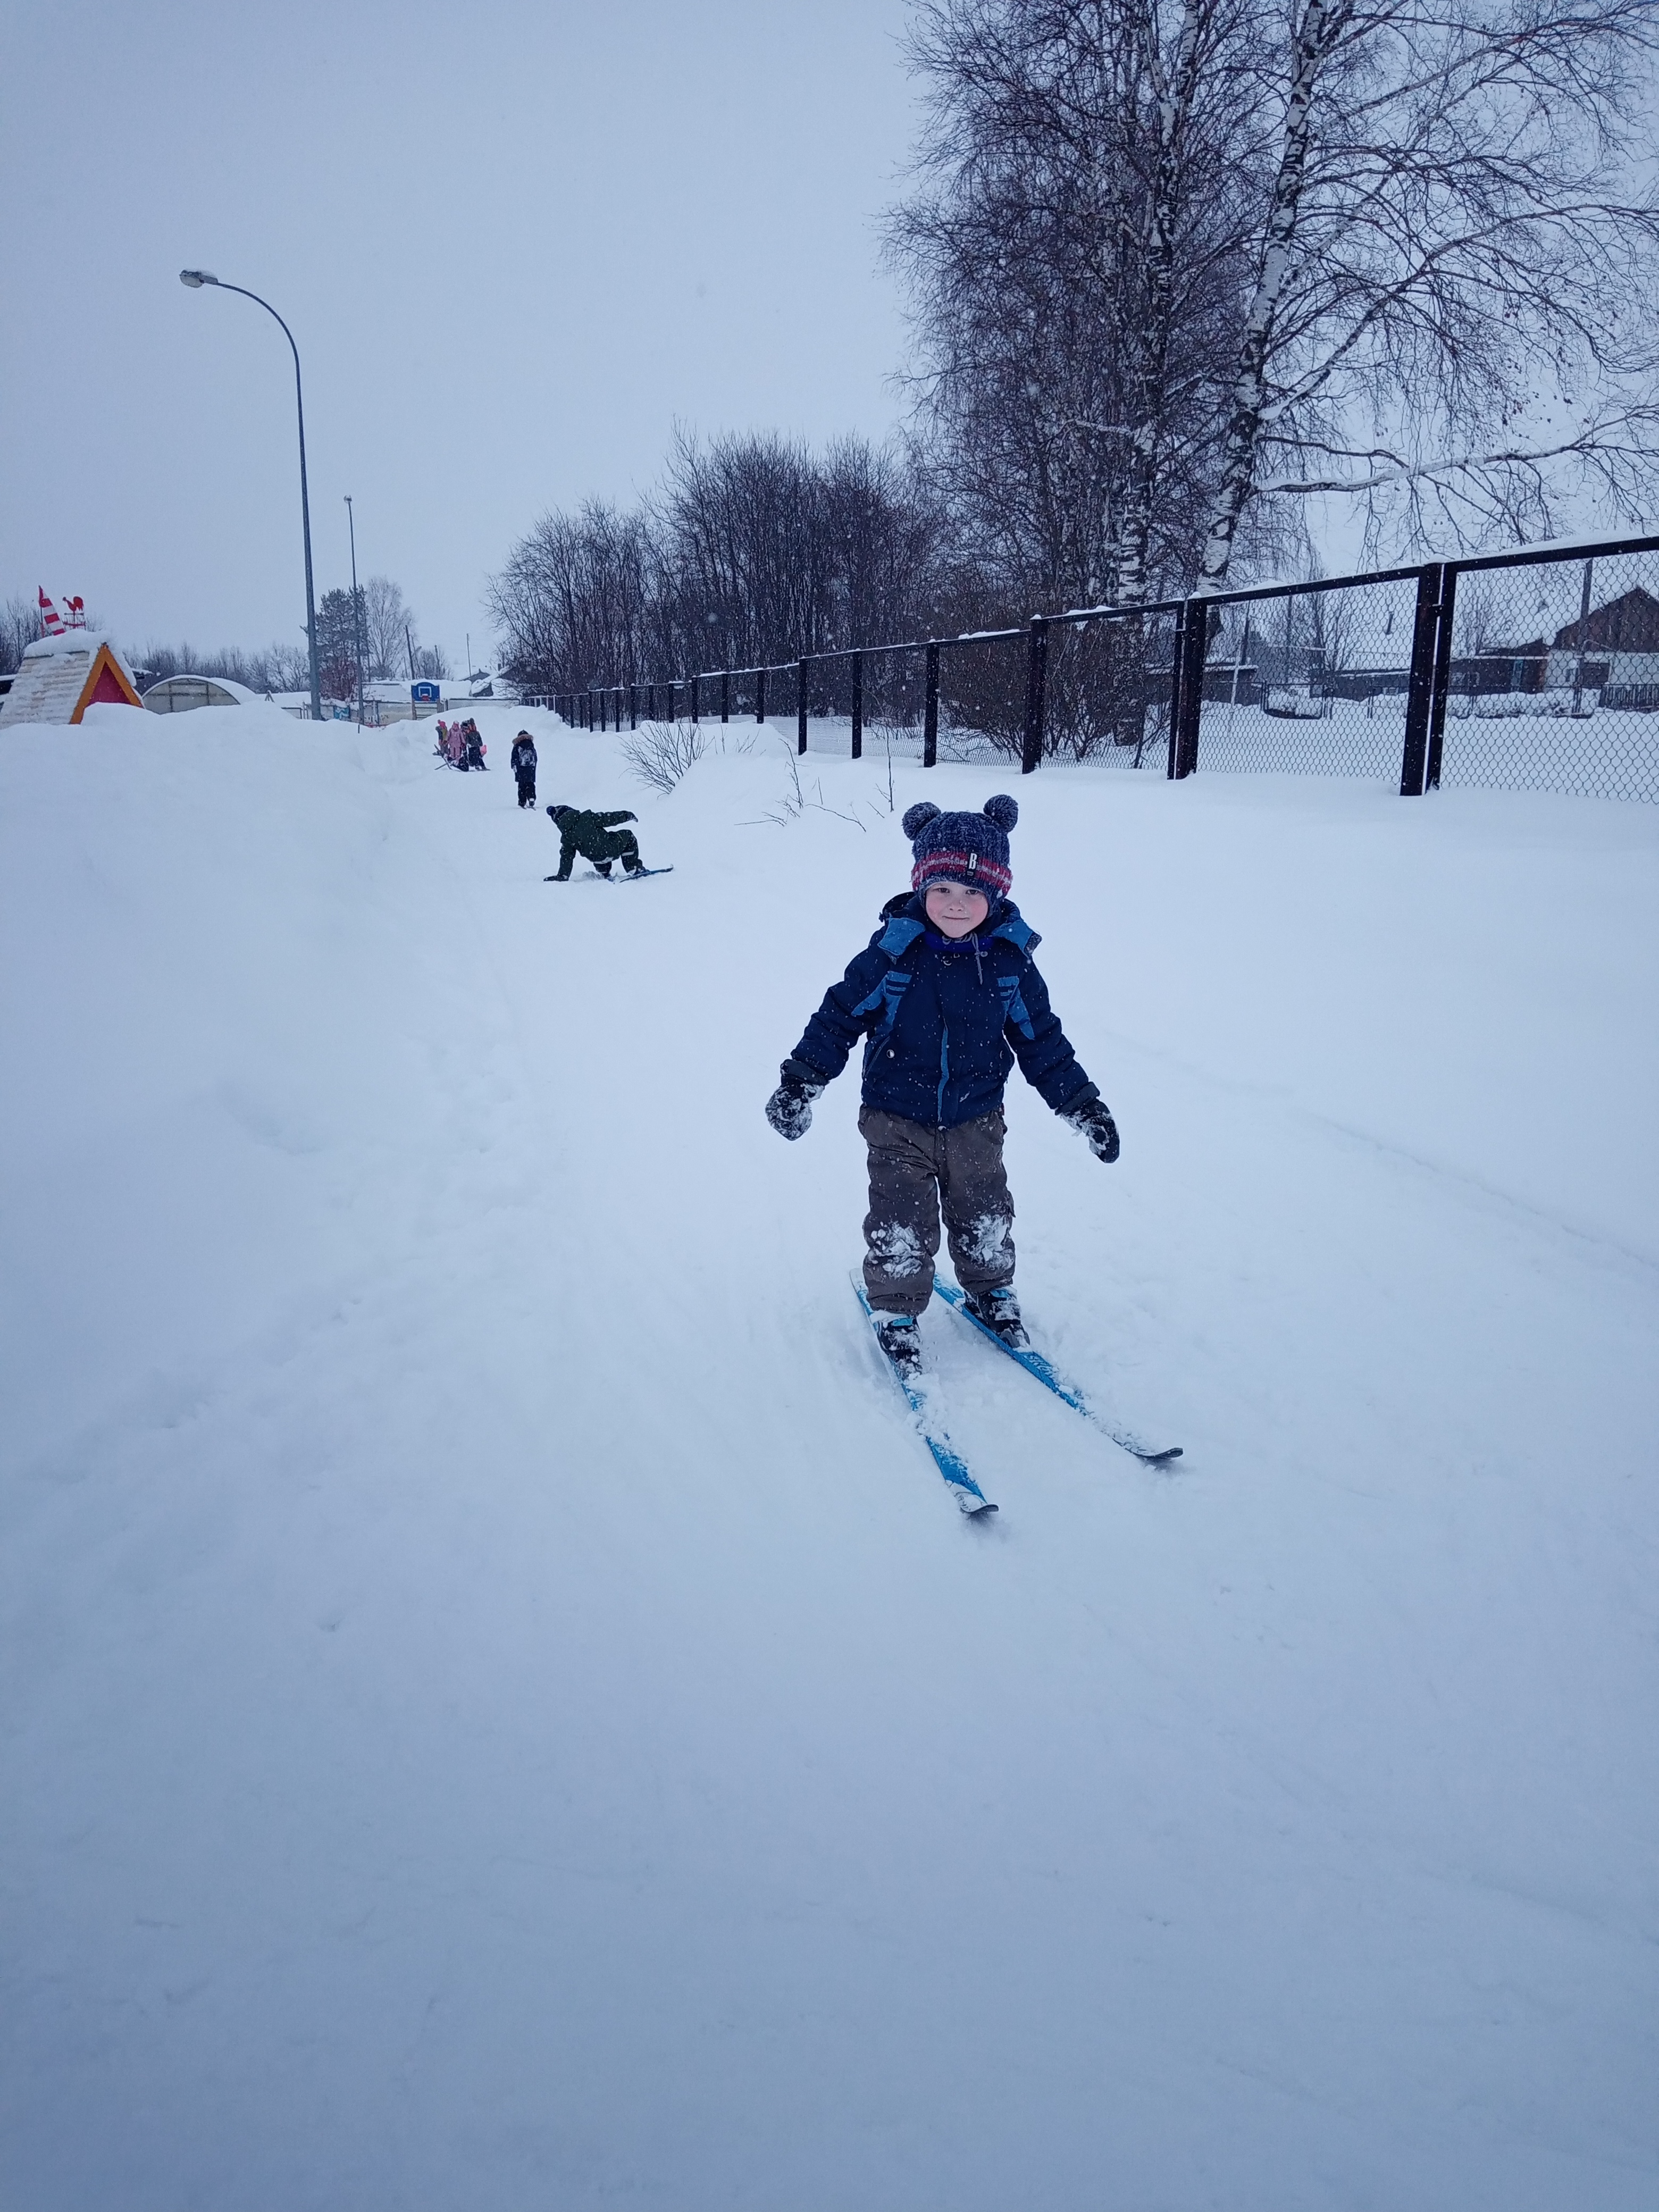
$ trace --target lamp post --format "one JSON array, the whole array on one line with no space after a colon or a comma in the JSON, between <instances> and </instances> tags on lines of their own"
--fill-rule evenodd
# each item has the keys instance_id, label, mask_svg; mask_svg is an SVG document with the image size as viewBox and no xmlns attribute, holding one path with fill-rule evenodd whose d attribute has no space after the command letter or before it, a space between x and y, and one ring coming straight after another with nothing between
<instances>
[{"instance_id":1,"label":"lamp post","mask_svg":"<svg viewBox=\"0 0 1659 2212\"><path fill-rule=\"evenodd\" d=\"M348 507L351 555L352 593L354 611L354 639L356 662L358 720L360 727L363 726L364 714L363 674L363 643L361 601L359 598L355 553L355 516L352 495L343 495Z\"/></svg>"},{"instance_id":2,"label":"lamp post","mask_svg":"<svg viewBox=\"0 0 1659 2212\"><path fill-rule=\"evenodd\" d=\"M208 286L238 293L264 307L277 321L289 343L295 363L299 433L301 483L305 562L308 651L312 717L318 721L322 720L307 488L300 363L297 347L287 324L268 301L241 287L222 283L209 270L185 269L179 272L181 283L191 289Z\"/></svg>"}]
</instances>

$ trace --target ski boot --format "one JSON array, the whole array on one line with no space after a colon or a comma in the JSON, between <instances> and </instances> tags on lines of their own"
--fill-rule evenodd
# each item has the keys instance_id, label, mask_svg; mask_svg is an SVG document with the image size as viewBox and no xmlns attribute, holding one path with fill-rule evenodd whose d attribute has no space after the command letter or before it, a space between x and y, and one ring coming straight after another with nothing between
<instances>
[{"instance_id":1,"label":"ski boot","mask_svg":"<svg viewBox=\"0 0 1659 2212\"><path fill-rule=\"evenodd\" d=\"M1012 1285L1001 1285L978 1292L964 1291L964 1302L970 1314L1012 1350L1028 1349L1030 1341L1024 1328L1018 1296Z\"/></svg>"},{"instance_id":2,"label":"ski boot","mask_svg":"<svg viewBox=\"0 0 1659 2212\"><path fill-rule=\"evenodd\" d=\"M921 1355L919 1330L915 1316L883 1313L876 1317L875 1332L878 1344L896 1369L906 1378L916 1375L921 1370Z\"/></svg>"}]
</instances>

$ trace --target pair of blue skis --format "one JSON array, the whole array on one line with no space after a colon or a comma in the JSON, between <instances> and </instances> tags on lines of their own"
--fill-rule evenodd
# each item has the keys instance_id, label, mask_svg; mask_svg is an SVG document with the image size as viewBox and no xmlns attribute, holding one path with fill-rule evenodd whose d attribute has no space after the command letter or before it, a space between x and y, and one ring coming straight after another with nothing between
<instances>
[{"instance_id":1,"label":"pair of blue skis","mask_svg":"<svg viewBox=\"0 0 1659 2212\"><path fill-rule=\"evenodd\" d=\"M1106 1434L1113 1443L1148 1466L1164 1468L1182 1455L1181 1446L1156 1448L1109 1419L1041 1353L1030 1347L1013 1347L973 1315L960 1288L935 1277L934 1290L967 1322L1061 1400ZM929 1401L929 1393L883 1350L883 1357L910 1410L916 1428L963 1514L974 1518L999 1510L985 1496ZM870 1306L862 1279L855 1272L852 1279L860 1305L874 1328L878 1318Z\"/></svg>"}]
</instances>

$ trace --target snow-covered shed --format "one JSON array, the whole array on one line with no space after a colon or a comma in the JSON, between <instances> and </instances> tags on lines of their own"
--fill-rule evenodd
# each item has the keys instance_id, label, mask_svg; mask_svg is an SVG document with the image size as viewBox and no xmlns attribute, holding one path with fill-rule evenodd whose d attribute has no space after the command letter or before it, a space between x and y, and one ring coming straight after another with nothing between
<instances>
[{"instance_id":1,"label":"snow-covered shed","mask_svg":"<svg viewBox=\"0 0 1659 2212\"><path fill-rule=\"evenodd\" d=\"M231 679L182 673L157 681L143 693L142 704L149 711L159 714L174 713L209 706L240 705L258 702L264 696Z\"/></svg>"},{"instance_id":2,"label":"snow-covered shed","mask_svg":"<svg viewBox=\"0 0 1659 2212\"><path fill-rule=\"evenodd\" d=\"M79 724L88 706L99 703L120 703L140 708L141 702L130 670L109 637L87 629L70 629L60 635L41 638L27 647L9 691L0 704L0 724Z\"/></svg>"}]
</instances>

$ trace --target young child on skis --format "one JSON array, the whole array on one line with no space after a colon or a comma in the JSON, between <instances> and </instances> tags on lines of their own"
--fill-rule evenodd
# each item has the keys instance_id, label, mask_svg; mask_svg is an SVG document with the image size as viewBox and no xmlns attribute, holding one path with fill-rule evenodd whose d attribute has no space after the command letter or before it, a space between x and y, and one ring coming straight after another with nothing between
<instances>
[{"instance_id":1,"label":"young child on skis","mask_svg":"<svg viewBox=\"0 0 1659 2212\"><path fill-rule=\"evenodd\" d=\"M517 780L519 808L523 809L534 806L536 799L536 774L538 757L533 740L529 731L520 730L511 749L510 763Z\"/></svg>"},{"instance_id":2,"label":"young child on skis","mask_svg":"<svg viewBox=\"0 0 1659 2212\"><path fill-rule=\"evenodd\" d=\"M920 1364L917 1321L931 1297L942 1210L955 1271L973 1314L1012 1347L1027 1344L1014 1285L1013 1206L1003 1165L1005 1082L1015 1061L1048 1104L1086 1138L1097 1158L1109 1164L1119 1158L1119 1136L1111 1115L1067 1042L1031 955L1039 940L1012 902L1008 834L1018 822L1017 801L997 794L978 812L945 812L923 801L904 813L902 828L914 843L911 890L886 902L875 935L827 994L788 1060L765 1113L775 1130L793 1141L810 1127L812 1102L842 1069L858 1038L865 1037L860 1127L870 1152L864 1281L884 1350L905 1369Z\"/></svg>"},{"instance_id":3,"label":"young child on skis","mask_svg":"<svg viewBox=\"0 0 1659 2212\"><path fill-rule=\"evenodd\" d=\"M568 881L578 854L589 860L599 874L609 878L612 862L620 858L626 875L645 872L635 833L620 826L637 820L633 811L623 810L602 812L580 811L565 804L550 804L545 810L562 836L562 848L559 871L545 881Z\"/></svg>"}]
</instances>

